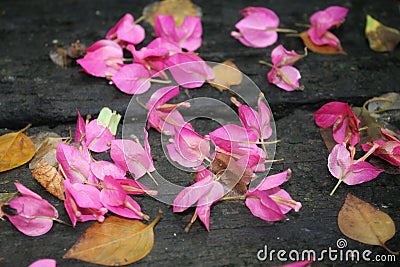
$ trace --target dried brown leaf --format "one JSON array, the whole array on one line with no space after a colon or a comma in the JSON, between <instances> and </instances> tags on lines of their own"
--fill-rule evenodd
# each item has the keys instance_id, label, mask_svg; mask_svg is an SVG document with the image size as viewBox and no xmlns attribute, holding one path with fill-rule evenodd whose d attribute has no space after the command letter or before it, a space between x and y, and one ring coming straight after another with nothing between
<instances>
[{"instance_id":1,"label":"dried brown leaf","mask_svg":"<svg viewBox=\"0 0 400 267\"><path fill-rule=\"evenodd\" d=\"M241 71L238 68L232 61L228 60L222 63L217 65L213 67L213 70L215 78L211 81L209 81L210 85L216 88L221 91L227 90L230 89L230 86L235 85L239 85L242 81L243 76Z\"/></svg>"},{"instance_id":2,"label":"dried brown leaf","mask_svg":"<svg viewBox=\"0 0 400 267\"><path fill-rule=\"evenodd\" d=\"M35 152L35 148L30 138L22 132L31 126L29 125L18 132L10 133L0 136L0 172L12 169L20 166L28 162L34 156Z\"/></svg>"},{"instance_id":3,"label":"dried brown leaf","mask_svg":"<svg viewBox=\"0 0 400 267\"><path fill-rule=\"evenodd\" d=\"M320 128L320 133L323 140L329 152L331 152L331 151L336 144L337 144L333 137L332 128Z\"/></svg>"},{"instance_id":4,"label":"dried brown leaf","mask_svg":"<svg viewBox=\"0 0 400 267\"><path fill-rule=\"evenodd\" d=\"M251 182L253 173L251 169L242 166L236 163L236 162L230 155L223 153L217 153L214 159L211 164L211 171L218 177L220 177L220 181L228 187L233 189L227 194L236 195L244 195L247 191L247 185Z\"/></svg>"},{"instance_id":5,"label":"dried brown leaf","mask_svg":"<svg viewBox=\"0 0 400 267\"><path fill-rule=\"evenodd\" d=\"M196 5L189 0L165 0L149 4L144 8L142 13L148 23L149 22L153 27L154 25L155 19L158 14L167 15L172 15L174 18L176 26L180 26L184 20L186 16L192 16L201 17L202 13L201 12L201 8Z\"/></svg>"},{"instance_id":6,"label":"dried brown leaf","mask_svg":"<svg viewBox=\"0 0 400 267\"><path fill-rule=\"evenodd\" d=\"M140 221L113 216L107 217L103 223L96 222L84 232L77 242L62 258L71 258L102 265L113 266L127 265L140 260L149 254L154 244L154 235L153 228L160 218L163 212L159 211L158 216L148 226Z\"/></svg>"},{"instance_id":7,"label":"dried brown leaf","mask_svg":"<svg viewBox=\"0 0 400 267\"><path fill-rule=\"evenodd\" d=\"M47 191L61 200L65 200L64 191L65 193L64 179L62 175L60 175L55 167L50 165L45 161L40 161L32 171L32 175Z\"/></svg>"},{"instance_id":8,"label":"dried brown leaf","mask_svg":"<svg viewBox=\"0 0 400 267\"><path fill-rule=\"evenodd\" d=\"M346 55L347 54L341 47L339 48L331 47L333 46L325 45L319 46L313 43L309 37L306 30L298 35L303 41L305 46L312 51L316 53L323 54L342 54Z\"/></svg>"},{"instance_id":9,"label":"dried brown leaf","mask_svg":"<svg viewBox=\"0 0 400 267\"><path fill-rule=\"evenodd\" d=\"M368 40L371 49L378 52L382 52L393 51L396 47L400 41L400 31L396 29L386 26L382 24L377 20L376 20L369 15L367 15L366 20L365 34Z\"/></svg>"},{"instance_id":10,"label":"dried brown leaf","mask_svg":"<svg viewBox=\"0 0 400 267\"><path fill-rule=\"evenodd\" d=\"M399 254L399 252L395 252L386 247L385 243L395 235L395 225L390 216L374 207L370 204L350 194L348 194L344 203L338 215L338 223L340 231L345 235L350 238L366 244L377 245L385 248L390 253L397 255Z\"/></svg>"},{"instance_id":11,"label":"dried brown leaf","mask_svg":"<svg viewBox=\"0 0 400 267\"><path fill-rule=\"evenodd\" d=\"M56 154L56 150L59 143L62 142L62 138L57 134L49 132L43 132L45 133L40 133L34 137L32 137L32 141L34 142L36 150L35 155L32 159L29 164L29 169L34 169L38 163L43 161L48 163L48 165L53 166L57 166Z\"/></svg>"}]
</instances>

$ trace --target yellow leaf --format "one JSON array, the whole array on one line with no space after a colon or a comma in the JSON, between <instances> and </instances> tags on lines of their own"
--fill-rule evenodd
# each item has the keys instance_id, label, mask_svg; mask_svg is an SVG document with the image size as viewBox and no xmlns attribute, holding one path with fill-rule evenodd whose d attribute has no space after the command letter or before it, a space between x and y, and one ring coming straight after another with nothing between
<instances>
[{"instance_id":1,"label":"yellow leaf","mask_svg":"<svg viewBox=\"0 0 400 267\"><path fill-rule=\"evenodd\" d=\"M0 172L12 169L20 166L24 164L30 160L34 156L35 150L34 145L28 136L22 133L31 126L29 125L18 132L10 133L0 136Z\"/></svg>"},{"instance_id":2,"label":"yellow leaf","mask_svg":"<svg viewBox=\"0 0 400 267\"><path fill-rule=\"evenodd\" d=\"M127 265L135 262L143 258L149 254L154 244L154 235L153 228L160 218L162 213L160 210L153 222L147 225L137 220L128 219L115 216L107 217L103 223L97 222L87 229L77 242L62 258L73 258L92 263L110 266L114 266Z\"/></svg>"},{"instance_id":3,"label":"yellow leaf","mask_svg":"<svg viewBox=\"0 0 400 267\"><path fill-rule=\"evenodd\" d=\"M385 248L390 253L397 255L400 253L398 252L394 252L386 247L385 242L392 238L395 234L395 226L393 221L390 216L385 213L380 211L370 204L350 194L348 194L344 203L338 215L338 223L340 231L345 235L350 238L366 244L377 245Z\"/></svg>"},{"instance_id":4,"label":"yellow leaf","mask_svg":"<svg viewBox=\"0 0 400 267\"><path fill-rule=\"evenodd\" d=\"M240 70L238 68L232 61L228 60L224 62L213 67L213 70L215 78L211 81L209 81L210 85L216 88L221 91L223 91L229 89L231 85L239 85L242 81L242 74Z\"/></svg>"},{"instance_id":5,"label":"yellow leaf","mask_svg":"<svg viewBox=\"0 0 400 267\"><path fill-rule=\"evenodd\" d=\"M372 16L367 15L366 20L365 34L369 42L370 48L375 51L380 52L393 51L400 41L400 31L396 29L388 27L382 24L378 21L371 17Z\"/></svg>"},{"instance_id":6,"label":"yellow leaf","mask_svg":"<svg viewBox=\"0 0 400 267\"><path fill-rule=\"evenodd\" d=\"M194 4L189 0L164 0L159 2L155 2L148 5L143 9L143 15L147 21L153 26L154 26L155 19L158 14L167 15L171 15L174 17L175 25L180 26L184 20L186 16L192 16L201 17L201 8Z\"/></svg>"},{"instance_id":7,"label":"yellow leaf","mask_svg":"<svg viewBox=\"0 0 400 267\"><path fill-rule=\"evenodd\" d=\"M312 51L316 53L323 54L342 54L346 55L346 52L340 47L341 48L337 48L327 45L325 45L319 46L313 43L309 37L307 31L305 31L297 35L296 33L296 36L300 37L303 41L305 46Z\"/></svg>"}]
</instances>

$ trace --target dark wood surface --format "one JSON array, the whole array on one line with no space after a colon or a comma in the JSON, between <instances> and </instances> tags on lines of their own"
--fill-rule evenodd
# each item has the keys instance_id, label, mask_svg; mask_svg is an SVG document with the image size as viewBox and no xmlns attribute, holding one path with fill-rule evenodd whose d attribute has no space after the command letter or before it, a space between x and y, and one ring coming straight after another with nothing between
<instances>
[{"instance_id":1,"label":"dark wood surface","mask_svg":"<svg viewBox=\"0 0 400 267\"><path fill-rule=\"evenodd\" d=\"M364 35L365 15L369 14L387 25L400 28L399 1L253 1L194 1L203 10L203 44L198 53L206 60L220 62L231 58L263 91L275 117L278 137L281 141L277 147L276 158L284 158L283 162L273 164L272 174L290 167L293 171L292 179L282 187L304 205L299 213L290 212L285 220L270 224L253 216L243 204L238 202L220 202L211 209L211 231L207 232L198 221L187 235L183 230L192 213L174 214L170 207L149 197L138 199L146 213L154 218L159 208L165 212L155 229L155 244L151 253L133 266L206 266L283 265L278 260L261 262L257 260L257 252L267 245L268 249L303 250L310 249L321 251L330 247L335 249L338 238L345 238L348 243L347 249L370 250L375 254L388 254L380 247L365 245L343 236L337 227L337 215L348 192L371 203L390 215L399 229L400 225L400 176L383 173L371 182L355 186L341 185L333 197L328 194L336 182L326 167L328 153L313 120L313 113L324 103L334 100L360 105L367 99L388 92L399 91L400 77L400 49L390 53L377 53L370 50ZM77 66L62 68L53 64L48 56L53 40L68 44L78 39L88 45L101 38L127 11L138 18L148 1L112 1L106 0L86 1L2 0L0 7L0 134L8 131L3 128L18 129L29 123L34 124L27 134L50 130L66 136L75 123L77 107L82 114L96 114L105 105L124 114L131 97L122 93L102 79L88 76ZM335 31L348 55L322 55L311 53L296 64L302 74L301 84L305 86L304 92L286 92L269 84L266 78L267 68L258 64L258 59L268 60L273 47L258 49L245 47L228 35L241 16L239 10L249 5L269 7L279 15L282 28L297 28L294 23L307 23L310 14L334 4L348 7L350 11L345 23ZM91 223L79 223L75 229L56 223L50 232L40 237L27 237L20 233L7 221L0 221L0 266L26 266L35 260L48 257L56 259L59 266L95 266L82 262L61 258ZM68 220L62 203L44 190L33 179L26 165L0 174L0 192L15 191L13 181L18 180L50 201L58 209L61 219ZM157 145L157 133L151 132L151 140L158 170L171 177L182 175L164 163L162 151ZM278 42L299 52L303 49L301 39L280 36ZM203 94L218 99L226 98L226 94L211 90L194 92L194 96ZM326 260L314 266L351 266L356 263ZM398 232L386 245L394 250L400 250L400 237ZM383 263L361 261L358 266L385 266ZM151 27L143 22L148 34L145 44L151 39Z\"/></svg>"}]
</instances>

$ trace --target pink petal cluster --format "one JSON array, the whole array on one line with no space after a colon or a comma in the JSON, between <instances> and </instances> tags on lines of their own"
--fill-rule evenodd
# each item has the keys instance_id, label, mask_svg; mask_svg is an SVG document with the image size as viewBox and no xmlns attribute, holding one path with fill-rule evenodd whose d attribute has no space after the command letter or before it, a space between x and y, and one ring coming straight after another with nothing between
<instances>
[{"instance_id":1,"label":"pink petal cluster","mask_svg":"<svg viewBox=\"0 0 400 267\"><path fill-rule=\"evenodd\" d=\"M178 44L182 49L186 49L188 51L194 51L201 46L202 27L200 18L196 17L189 16L185 17L183 23L178 27L175 26L174 17L170 15L157 15L155 22L154 29L156 36L165 38L173 42Z\"/></svg>"},{"instance_id":2,"label":"pink petal cluster","mask_svg":"<svg viewBox=\"0 0 400 267\"><path fill-rule=\"evenodd\" d=\"M138 182L126 177L126 172L131 172L136 179L155 170L148 143L146 130L144 148L139 143L125 139L105 138L101 133L105 128L111 135L111 130L94 119L86 125L79 113L74 140L78 142L78 146L59 143L56 154L60 172L64 177L65 192L66 198L64 202L65 207L73 226L78 222L83 222L91 220L104 221L106 212L110 212L125 217L135 219L148 219L148 216L142 213L140 205L128 195L147 194L157 194ZM110 148L110 155L113 162L105 161L95 161L90 154L88 148L92 143L97 148L101 143L104 147L107 141L107 149ZM105 148L98 151L105 152ZM115 119L111 123L115 123Z\"/></svg>"},{"instance_id":3,"label":"pink petal cluster","mask_svg":"<svg viewBox=\"0 0 400 267\"><path fill-rule=\"evenodd\" d=\"M348 145L354 146L359 143L360 139L360 134L358 130L360 121L356 116L347 103L333 101L335 102L330 102L324 105L318 110L314 114L315 121L318 126L324 128L333 127L333 137L336 142L340 144L344 142L350 144Z\"/></svg>"},{"instance_id":4,"label":"pink petal cluster","mask_svg":"<svg viewBox=\"0 0 400 267\"><path fill-rule=\"evenodd\" d=\"M235 26L238 31L232 31L231 34L232 37L240 41L243 45L251 47L260 48L268 47L276 42L278 38L278 34L276 31L279 25L279 17L271 10L266 8L260 7L248 7L240 11L244 17L244 18L238 22Z\"/></svg>"},{"instance_id":5,"label":"pink petal cluster","mask_svg":"<svg viewBox=\"0 0 400 267\"><path fill-rule=\"evenodd\" d=\"M348 13L348 9L338 6L331 6L322 11L318 11L310 17L311 28L307 30L308 35L313 43L319 46L326 45L331 46L335 48L341 48L340 41L335 35L328 31L330 28L340 26L343 22Z\"/></svg>"},{"instance_id":6,"label":"pink petal cluster","mask_svg":"<svg viewBox=\"0 0 400 267\"><path fill-rule=\"evenodd\" d=\"M293 91L300 88L299 81L301 77L299 70L293 67L294 63L304 56L297 54L294 50L290 51L286 50L282 45L278 45L271 53L272 67L271 71L267 74L268 80L271 83L287 91Z\"/></svg>"},{"instance_id":7,"label":"pink petal cluster","mask_svg":"<svg viewBox=\"0 0 400 267\"><path fill-rule=\"evenodd\" d=\"M292 209L298 212L302 206L301 203L294 201L287 192L278 186L286 182L291 173L290 169L286 170L286 171L264 178L257 187L249 189L246 195L246 206L249 208L253 215L267 221L277 221L283 219L288 212Z\"/></svg>"},{"instance_id":8,"label":"pink petal cluster","mask_svg":"<svg viewBox=\"0 0 400 267\"><path fill-rule=\"evenodd\" d=\"M206 80L210 80L214 78L212 70L201 58L192 52L201 46L202 27L200 19L196 17L186 17L181 26L175 27L173 16L157 15L155 22L155 31L157 38L138 50L135 46L141 43L145 37L145 32L142 26L135 24L132 14L126 14L117 24L109 30L104 39L96 42L86 50L86 55L77 61L86 73L98 77L104 77L111 81L118 89L127 94L141 94L149 90L152 82L160 82L165 83L170 82L169 78L164 69L171 68L171 74L178 84L186 88L196 88L202 86ZM131 52L132 58L124 58L124 54Z\"/></svg>"},{"instance_id":9,"label":"pink petal cluster","mask_svg":"<svg viewBox=\"0 0 400 267\"><path fill-rule=\"evenodd\" d=\"M369 142L361 145L363 150L365 151L369 151L372 147L376 146L377 147L373 154L379 157L393 165L396 166L400 167L400 140L395 137L388 132L388 131L381 127L381 131L382 135L385 139L386 140L374 140L373 142Z\"/></svg>"},{"instance_id":10,"label":"pink petal cluster","mask_svg":"<svg viewBox=\"0 0 400 267\"><path fill-rule=\"evenodd\" d=\"M31 236L39 236L48 232L53 227L53 220L58 218L58 212L49 202L40 197L40 196L19 183L14 183L18 191L22 195L8 202L8 206L15 211L13 214L3 213L13 225L20 231L26 235Z\"/></svg>"}]
</instances>

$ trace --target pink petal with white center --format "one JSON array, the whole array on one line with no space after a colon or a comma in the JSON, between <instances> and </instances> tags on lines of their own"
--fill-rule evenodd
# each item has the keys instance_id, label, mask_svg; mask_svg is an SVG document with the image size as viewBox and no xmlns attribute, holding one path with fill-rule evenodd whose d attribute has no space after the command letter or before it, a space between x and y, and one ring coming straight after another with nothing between
<instances>
[{"instance_id":1,"label":"pink petal with white center","mask_svg":"<svg viewBox=\"0 0 400 267\"><path fill-rule=\"evenodd\" d=\"M100 200L103 205L107 208L106 204L107 205L114 206L118 206L123 205L124 202L127 195L126 191L123 188L120 184L111 177L107 175L102 183L103 187L100 192Z\"/></svg>"},{"instance_id":2,"label":"pink petal with white center","mask_svg":"<svg viewBox=\"0 0 400 267\"><path fill-rule=\"evenodd\" d=\"M85 142L89 150L93 151L94 152L103 152L107 151L110 147L110 142L115 139L115 136L111 133L110 129L98 123L97 124L97 119L90 121L90 123L86 125L86 131Z\"/></svg>"},{"instance_id":3,"label":"pink petal with white center","mask_svg":"<svg viewBox=\"0 0 400 267\"><path fill-rule=\"evenodd\" d=\"M278 68L274 68L267 74L269 82L287 91L293 91L299 88L299 80L301 77L300 72L294 67L286 65Z\"/></svg>"},{"instance_id":4,"label":"pink petal with white center","mask_svg":"<svg viewBox=\"0 0 400 267\"><path fill-rule=\"evenodd\" d=\"M194 53L177 53L170 56L166 59L166 63L169 67L169 70L177 83L181 86L185 88L196 88L200 87L204 84L206 80L210 80L214 79L214 74L211 67L202 59Z\"/></svg>"},{"instance_id":5,"label":"pink petal with white center","mask_svg":"<svg viewBox=\"0 0 400 267\"><path fill-rule=\"evenodd\" d=\"M91 171L96 178L100 180L104 180L105 176L110 176L114 178L115 179L124 179L125 177L126 172L114 163L107 161L95 161L91 162L90 167Z\"/></svg>"},{"instance_id":6,"label":"pink petal with white center","mask_svg":"<svg viewBox=\"0 0 400 267\"><path fill-rule=\"evenodd\" d=\"M121 168L126 171L129 171L134 174L136 180L138 179L147 173L147 171L151 172L155 170L154 166L149 159L145 150L140 144L135 142L131 140L122 139L118 139L111 142L111 146L110 155L114 162Z\"/></svg>"},{"instance_id":7,"label":"pink petal with white center","mask_svg":"<svg viewBox=\"0 0 400 267\"><path fill-rule=\"evenodd\" d=\"M246 194L246 199L245 204L250 210L253 215L262 219L266 221L270 221L270 222L282 220L286 216L282 212L280 208L268 195L265 191L262 191L250 189Z\"/></svg>"},{"instance_id":8,"label":"pink petal with white center","mask_svg":"<svg viewBox=\"0 0 400 267\"><path fill-rule=\"evenodd\" d=\"M202 30L201 19L197 17L187 16L186 16L183 22L176 30L177 40L176 40L179 44L181 48L185 49L188 51L194 51L198 49L201 45L202 41L201 36L202 38Z\"/></svg>"},{"instance_id":9,"label":"pink petal with white center","mask_svg":"<svg viewBox=\"0 0 400 267\"><path fill-rule=\"evenodd\" d=\"M343 182L349 185L354 185L363 183L374 179L382 172L384 172L384 170L379 169L375 167L369 163L364 161L361 161L350 166L347 173L343 180Z\"/></svg>"},{"instance_id":10,"label":"pink petal with white center","mask_svg":"<svg viewBox=\"0 0 400 267\"><path fill-rule=\"evenodd\" d=\"M148 78L150 78L150 75L147 69L143 65L134 63L123 66L111 79L112 81L122 92L129 94L141 94L145 92L150 88L151 84Z\"/></svg>"},{"instance_id":11,"label":"pink petal with white center","mask_svg":"<svg viewBox=\"0 0 400 267\"><path fill-rule=\"evenodd\" d=\"M28 267L56 267L56 260L52 259L39 259L29 265Z\"/></svg>"},{"instance_id":12,"label":"pink petal with white center","mask_svg":"<svg viewBox=\"0 0 400 267\"><path fill-rule=\"evenodd\" d=\"M108 46L103 46L97 49L92 52L87 53L83 58L77 60L77 63L83 68L85 72L91 75L98 77L106 77L113 76L120 69L123 64L123 52L121 47L116 48L115 46L111 46L107 45Z\"/></svg>"},{"instance_id":13,"label":"pink petal with white center","mask_svg":"<svg viewBox=\"0 0 400 267\"><path fill-rule=\"evenodd\" d=\"M289 51L284 48L283 45L280 45L273 49L271 53L271 58L273 65L279 67L279 66L288 65L292 66L294 63L303 57L304 56L300 55L293 50Z\"/></svg>"},{"instance_id":14,"label":"pink petal with white center","mask_svg":"<svg viewBox=\"0 0 400 267\"><path fill-rule=\"evenodd\" d=\"M347 172L351 164L350 152L347 149L343 144L338 144L336 145L335 145L328 157L328 168L330 172L334 177L339 179L344 176Z\"/></svg>"},{"instance_id":15,"label":"pink petal with white center","mask_svg":"<svg viewBox=\"0 0 400 267\"><path fill-rule=\"evenodd\" d=\"M84 120L79 111L77 109L77 114L78 112L76 127L74 137L74 142L76 143L80 143L84 138L86 134L86 125Z\"/></svg>"},{"instance_id":16,"label":"pink petal with white center","mask_svg":"<svg viewBox=\"0 0 400 267\"><path fill-rule=\"evenodd\" d=\"M185 188L178 194L174 200L173 205L173 212L181 212L192 206L194 204L202 197L210 191L213 186L214 180L213 182L212 177L208 177L210 178L200 180L190 186Z\"/></svg>"}]
</instances>

